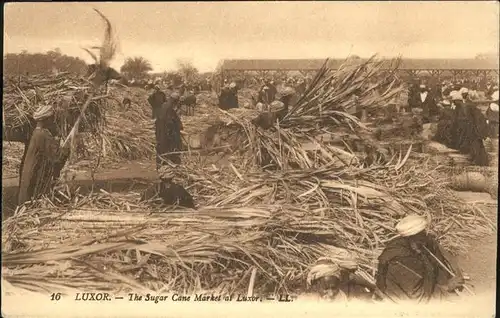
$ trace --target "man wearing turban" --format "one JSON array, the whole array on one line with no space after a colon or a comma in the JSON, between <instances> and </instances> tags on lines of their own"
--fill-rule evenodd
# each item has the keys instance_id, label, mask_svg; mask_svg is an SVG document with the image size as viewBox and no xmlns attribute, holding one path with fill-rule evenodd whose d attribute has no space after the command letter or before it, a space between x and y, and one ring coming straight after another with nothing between
<instances>
[{"instance_id":1,"label":"man wearing turban","mask_svg":"<svg viewBox=\"0 0 500 318\"><path fill-rule=\"evenodd\" d=\"M69 146L59 150L59 145L54 136L55 128L53 107L49 105L43 105L32 115L37 124L30 139L26 154L21 170L18 203L20 205L27 201L36 199L47 192L51 187L53 179L59 177L60 172L69 156Z\"/></svg>"},{"instance_id":2,"label":"man wearing turban","mask_svg":"<svg viewBox=\"0 0 500 318\"><path fill-rule=\"evenodd\" d=\"M401 220L396 227L399 237L389 242L379 257L379 262L376 277L376 285L387 297L393 300L428 300L432 298L445 296L447 293L463 287L464 279L461 271L453 257L442 248L435 238L426 232L427 221L424 217L416 215L409 215Z\"/></svg>"}]
</instances>

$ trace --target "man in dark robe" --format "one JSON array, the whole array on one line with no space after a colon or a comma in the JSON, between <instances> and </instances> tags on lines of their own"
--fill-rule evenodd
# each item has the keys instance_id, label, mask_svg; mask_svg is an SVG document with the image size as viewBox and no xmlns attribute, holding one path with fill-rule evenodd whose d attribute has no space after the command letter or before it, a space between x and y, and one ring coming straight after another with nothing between
<instances>
[{"instance_id":1,"label":"man in dark robe","mask_svg":"<svg viewBox=\"0 0 500 318\"><path fill-rule=\"evenodd\" d=\"M155 119L157 114L158 109L160 108L162 104L166 102L167 98L165 94L161 91L159 86L155 84L154 88L154 92L149 96L148 101L152 108L152 118Z\"/></svg>"},{"instance_id":2,"label":"man in dark robe","mask_svg":"<svg viewBox=\"0 0 500 318\"><path fill-rule=\"evenodd\" d=\"M159 195L165 205L176 206L180 206L194 209L195 207L194 201L192 197L186 189L180 185L179 185L174 182L174 175L172 172L173 167L169 166L163 166L160 172L160 177L161 181L159 191Z\"/></svg>"},{"instance_id":3,"label":"man in dark robe","mask_svg":"<svg viewBox=\"0 0 500 318\"><path fill-rule=\"evenodd\" d=\"M483 140L488 137L488 128L485 117L475 104L468 99L468 94L467 90L462 90L462 101L454 101L455 106L455 115L454 128L456 136L455 147L453 147L461 152L461 153L469 155L471 160L475 165L482 166L487 166L489 163L489 158L484 145Z\"/></svg>"},{"instance_id":4,"label":"man in dark robe","mask_svg":"<svg viewBox=\"0 0 500 318\"><path fill-rule=\"evenodd\" d=\"M157 157L156 161L158 169L162 164L162 157L176 164L181 164L181 158L180 153L170 153L173 152L180 152L182 148L181 132L183 128L181 120L176 111L179 105L179 101L180 97L178 93L172 93L170 97L164 102L158 110L155 123L156 131L156 143Z\"/></svg>"},{"instance_id":5,"label":"man in dark robe","mask_svg":"<svg viewBox=\"0 0 500 318\"><path fill-rule=\"evenodd\" d=\"M269 87L265 86L264 85L258 93L257 99L257 103L260 103L264 105L269 105L272 101L267 98L269 98L269 94L267 92L269 89Z\"/></svg>"},{"instance_id":6,"label":"man in dark robe","mask_svg":"<svg viewBox=\"0 0 500 318\"><path fill-rule=\"evenodd\" d=\"M266 85L268 88L269 86L268 94L268 98L269 102L271 102L275 100L277 92L277 89L273 80L268 79Z\"/></svg>"},{"instance_id":7,"label":"man in dark robe","mask_svg":"<svg viewBox=\"0 0 500 318\"><path fill-rule=\"evenodd\" d=\"M159 203L170 206L180 206L195 209L195 206L193 198L185 188L175 183L173 170L176 167L170 163L162 166L158 171L160 179L160 182L150 187L143 192L141 196L141 201L148 201L152 203Z\"/></svg>"},{"instance_id":8,"label":"man in dark robe","mask_svg":"<svg viewBox=\"0 0 500 318\"><path fill-rule=\"evenodd\" d=\"M454 133L453 129L454 123L454 114L455 110L451 108L451 104L448 100L444 100L441 104L443 106L440 112L440 116L438 121L436 134L433 136L432 140L440 143L450 148L454 148Z\"/></svg>"},{"instance_id":9,"label":"man in dark robe","mask_svg":"<svg viewBox=\"0 0 500 318\"><path fill-rule=\"evenodd\" d=\"M434 96L430 90L428 89L426 85L420 85L420 91L415 100L415 105L411 108L421 108L423 111L423 120L424 124L430 122L432 118L438 114L437 110L437 106L435 101Z\"/></svg>"},{"instance_id":10,"label":"man in dark robe","mask_svg":"<svg viewBox=\"0 0 500 318\"><path fill-rule=\"evenodd\" d=\"M27 201L38 199L41 195L45 194L51 189L54 179L59 177L60 172L69 156L69 147L59 149L59 145L53 136L55 132L54 112L52 106L42 106L34 113L33 117L37 123L37 125L32 134L21 169L18 203L20 205Z\"/></svg>"},{"instance_id":11,"label":"man in dark robe","mask_svg":"<svg viewBox=\"0 0 500 318\"><path fill-rule=\"evenodd\" d=\"M227 92L226 102L227 106L226 105L227 109L239 108L238 95L238 88L235 82L233 82L229 85L229 89Z\"/></svg>"},{"instance_id":12,"label":"man in dark robe","mask_svg":"<svg viewBox=\"0 0 500 318\"><path fill-rule=\"evenodd\" d=\"M389 242L379 257L378 269L376 275L376 284L380 291L393 301L402 300L409 300L428 301L433 298L440 298L455 290L463 288L464 278L454 258L439 245L435 238L426 233L427 220L421 216L411 215L405 218L395 227L401 236Z\"/></svg>"}]
</instances>

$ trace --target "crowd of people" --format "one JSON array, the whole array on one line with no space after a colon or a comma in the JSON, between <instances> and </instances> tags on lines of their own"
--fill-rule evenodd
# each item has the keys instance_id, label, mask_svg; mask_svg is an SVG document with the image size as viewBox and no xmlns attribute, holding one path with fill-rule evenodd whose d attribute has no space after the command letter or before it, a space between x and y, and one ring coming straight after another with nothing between
<instances>
[{"instance_id":1,"label":"crowd of people","mask_svg":"<svg viewBox=\"0 0 500 318\"><path fill-rule=\"evenodd\" d=\"M408 109L421 111L423 123L437 123L438 128L434 140L470 156L471 161L476 165L485 166L489 164L488 155L483 142L487 138L498 138L499 115L498 110L498 85L489 83L485 87L485 91L477 91L477 85L465 86L465 82L444 82L438 87L429 87L424 81L417 85L410 85L408 93ZM488 106L484 114L480 109L481 105Z\"/></svg>"}]
</instances>

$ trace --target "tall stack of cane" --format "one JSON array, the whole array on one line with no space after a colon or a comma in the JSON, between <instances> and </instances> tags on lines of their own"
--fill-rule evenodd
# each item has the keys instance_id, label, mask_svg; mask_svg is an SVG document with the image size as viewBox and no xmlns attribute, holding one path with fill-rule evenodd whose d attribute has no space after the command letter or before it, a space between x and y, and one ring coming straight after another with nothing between
<instances>
[{"instance_id":1,"label":"tall stack of cane","mask_svg":"<svg viewBox=\"0 0 500 318\"><path fill-rule=\"evenodd\" d=\"M96 94L100 87L107 82L110 67L110 63L114 56L116 51L117 44L113 38L112 27L110 22L98 9L94 9L106 23L105 36L102 45L99 47L91 47L91 49L99 49L99 58L88 49L82 48L94 59L96 67L93 73L89 76L88 80L91 81L94 87L94 91L90 93L86 101L81 108L80 114L70 132L63 143L62 147L66 146L69 141L72 140L72 145L71 149L74 149L75 141L75 137L78 132L78 127L87 108L96 97Z\"/></svg>"}]
</instances>

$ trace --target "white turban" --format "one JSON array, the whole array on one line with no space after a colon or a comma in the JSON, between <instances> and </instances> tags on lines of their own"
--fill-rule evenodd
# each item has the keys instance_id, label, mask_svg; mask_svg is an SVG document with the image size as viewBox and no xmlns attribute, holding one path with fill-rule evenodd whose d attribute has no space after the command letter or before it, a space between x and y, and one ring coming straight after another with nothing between
<instances>
[{"instance_id":1,"label":"white turban","mask_svg":"<svg viewBox=\"0 0 500 318\"><path fill-rule=\"evenodd\" d=\"M236 87L236 83L234 82L233 82L228 86L231 88L235 88Z\"/></svg>"},{"instance_id":2,"label":"white turban","mask_svg":"<svg viewBox=\"0 0 500 318\"><path fill-rule=\"evenodd\" d=\"M469 93L469 92L468 88L464 87L462 87L459 92L461 93L459 94Z\"/></svg>"},{"instance_id":3,"label":"white turban","mask_svg":"<svg viewBox=\"0 0 500 318\"><path fill-rule=\"evenodd\" d=\"M295 94L295 90L293 88L286 86L288 87L286 87L280 92L281 96L288 96L293 95Z\"/></svg>"},{"instance_id":4,"label":"white turban","mask_svg":"<svg viewBox=\"0 0 500 318\"><path fill-rule=\"evenodd\" d=\"M462 98L461 93L457 91L453 91L450 95L452 101L462 100Z\"/></svg>"},{"instance_id":5,"label":"white turban","mask_svg":"<svg viewBox=\"0 0 500 318\"><path fill-rule=\"evenodd\" d=\"M54 110L52 106L50 105L42 105L34 112L33 117L36 120L42 120L51 116L54 115Z\"/></svg>"},{"instance_id":6,"label":"white turban","mask_svg":"<svg viewBox=\"0 0 500 318\"><path fill-rule=\"evenodd\" d=\"M340 274L340 267L336 264L332 262L319 262L313 266L307 276L307 282L310 286L315 280L325 277L331 277L331 276L339 278Z\"/></svg>"},{"instance_id":7,"label":"white turban","mask_svg":"<svg viewBox=\"0 0 500 318\"><path fill-rule=\"evenodd\" d=\"M492 111L497 112L499 112L499 105L496 103L491 103L489 107Z\"/></svg>"},{"instance_id":8,"label":"white turban","mask_svg":"<svg viewBox=\"0 0 500 318\"><path fill-rule=\"evenodd\" d=\"M396 229L399 234L404 237L411 236L419 233L423 231L427 226L427 221L424 217L416 215L409 215L404 218L396 225Z\"/></svg>"}]
</instances>

